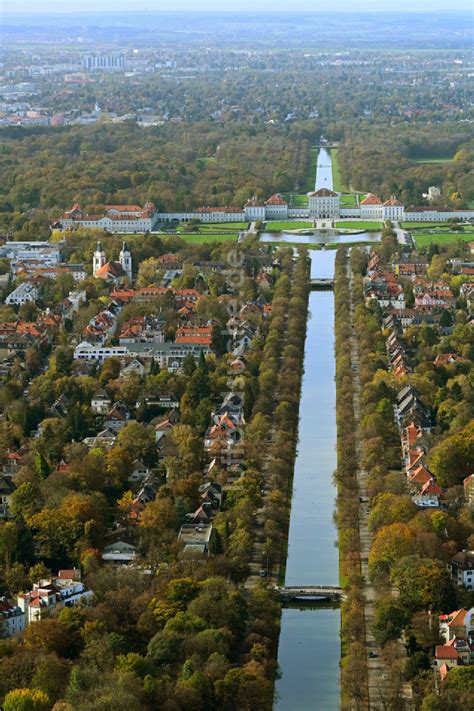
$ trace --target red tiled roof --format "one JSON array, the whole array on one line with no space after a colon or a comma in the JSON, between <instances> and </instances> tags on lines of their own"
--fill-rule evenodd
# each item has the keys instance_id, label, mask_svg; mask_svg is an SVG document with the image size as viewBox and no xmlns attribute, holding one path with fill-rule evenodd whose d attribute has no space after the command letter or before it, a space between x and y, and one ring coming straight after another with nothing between
<instances>
[{"instance_id":1,"label":"red tiled roof","mask_svg":"<svg viewBox=\"0 0 474 711\"><path fill-rule=\"evenodd\" d=\"M265 203L265 205L286 205L288 204L282 197L279 193L276 193L270 197Z\"/></svg>"},{"instance_id":2,"label":"red tiled roof","mask_svg":"<svg viewBox=\"0 0 474 711\"><path fill-rule=\"evenodd\" d=\"M402 204L395 196L391 196L388 200L383 203L383 206L402 206Z\"/></svg>"},{"instance_id":3,"label":"red tiled roof","mask_svg":"<svg viewBox=\"0 0 474 711\"><path fill-rule=\"evenodd\" d=\"M212 345L213 326L195 326L181 326L176 330L175 341L177 343L189 343L205 345Z\"/></svg>"},{"instance_id":4,"label":"red tiled roof","mask_svg":"<svg viewBox=\"0 0 474 711\"><path fill-rule=\"evenodd\" d=\"M135 290L131 289L127 289L119 290L119 289L111 292L110 297L116 299L125 303L131 300L135 294Z\"/></svg>"},{"instance_id":5,"label":"red tiled roof","mask_svg":"<svg viewBox=\"0 0 474 711\"><path fill-rule=\"evenodd\" d=\"M448 626L456 627L460 627L464 626L464 623L467 610L463 608L455 611L451 613L445 615L441 615L439 619L442 622L446 622Z\"/></svg>"},{"instance_id":6,"label":"red tiled roof","mask_svg":"<svg viewBox=\"0 0 474 711\"><path fill-rule=\"evenodd\" d=\"M452 647L447 645L437 645L435 649L435 655L436 659L440 659L457 660L458 658L458 654L456 650Z\"/></svg>"},{"instance_id":7,"label":"red tiled roof","mask_svg":"<svg viewBox=\"0 0 474 711\"><path fill-rule=\"evenodd\" d=\"M116 210L122 212L142 212L143 210L144 209L140 206L136 205L131 204L133 205L105 205L106 210Z\"/></svg>"},{"instance_id":8,"label":"red tiled roof","mask_svg":"<svg viewBox=\"0 0 474 711\"><path fill-rule=\"evenodd\" d=\"M115 278L125 276L126 274L122 266L119 262L114 262L112 261L105 264L96 271L95 276L101 278L106 278L110 276Z\"/></svg>"},{"instance_id":9,"label":"red tiled roof","mask_svg":"<svg viewBox=\"0 0 474 711\"><path fill-rule=\"evenodd\" d=\"M414 471L410 477L410 483L416 483L422 485L422 486L428 482L432 479L432 475L424 466L420 466Z\"/></svg>"},{"instance_id":10,"label":"red tiled roof","mask_svg":"<svg viewBox=\"0 0 474 711\"><path fill-rule=\"evenodd\" d=\"M456 353L446 353L444 354L440 354L436 357L433 364L437 366L441 365L445 365L451 362L455 362L463 359Z\"/></svg>"},{"instance_id":11,"label":"red tiled roof","mask_svg":"<svg viewBox=\"0 0 474 711\"><path fill-rule=\"evenodd\" d=\"M380 198L374 194L372 193L368 193L364 199L360 202L360 205L377 205L381 206L382 202Z\"/></svg>"},{"instance_id":12,"label":"red tiled roof","mask_svg":"<svg viewBox=\"0 0 474 711\"><path fill-rule=\"evenodd\" d=\"M421 494L432 494L440 496L443 494L443 491L439 485L434 478L432 478L424 484L421 491Z\"/></svg>"}]
</instances>

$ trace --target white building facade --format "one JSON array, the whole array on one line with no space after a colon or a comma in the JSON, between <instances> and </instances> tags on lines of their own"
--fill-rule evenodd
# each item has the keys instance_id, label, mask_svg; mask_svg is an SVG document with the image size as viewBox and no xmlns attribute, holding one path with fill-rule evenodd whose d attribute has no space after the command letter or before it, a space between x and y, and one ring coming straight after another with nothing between
<instances>
[{"instance_id":1,"label":"white building facade","mask_svg":"<svg viewBox=\"0 0 474 711\"><path fill-rule=\"evenodd\" d=\"M336 219L340 217L340 198L339 194L327 188L320 188L320 189L308 195L309 216L313 218L321 218Z\"/></svg>"}]
</instances>

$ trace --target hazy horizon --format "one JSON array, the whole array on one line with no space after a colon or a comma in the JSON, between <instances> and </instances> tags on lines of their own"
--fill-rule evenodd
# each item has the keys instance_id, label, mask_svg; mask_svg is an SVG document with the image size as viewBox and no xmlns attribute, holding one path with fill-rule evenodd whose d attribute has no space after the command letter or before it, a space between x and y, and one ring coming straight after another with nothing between
<instances>
[{"instance_id":1,"label":"hazy horizon","mask_svg":"<svg viewBox=\"0 0 474 711\"><path fill-rule=\"evenodd\" d=\"M108 13L112 15L140 13L171 13L190 12L194 14L207 13L276 13L286 14L302 13L327 14L340 12L354 14L391 12L396 13L423 13L458 12L473 11L471 0L456 0L455 7L449 6L445 0L419 0L415 3L405 0L390 0L382 3L378 0L363 0L356 8L350 0L334 0L329 10L321 2L321 7L317 7L312 0L295 0L290 12L286 0L227 0L223 3L216 0L204 0L198 10L192 0L167 0L156 3L149 0L135 0L132 6L124 0L78 0L72 8L65 8L62 0L46 0L39 5L33 0L21 0L14 3L4 2L1 11L3 15L17 16L27 14L32 17L51 14L71 15Z\"/></svg>"}]
</instances>

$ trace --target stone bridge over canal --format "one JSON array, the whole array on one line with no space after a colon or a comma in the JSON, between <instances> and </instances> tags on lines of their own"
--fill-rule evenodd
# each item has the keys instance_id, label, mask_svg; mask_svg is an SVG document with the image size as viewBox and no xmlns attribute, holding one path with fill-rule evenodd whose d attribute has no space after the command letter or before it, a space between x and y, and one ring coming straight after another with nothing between
<instances>
[{"instance_id":1,"label":"stone bridge over canal","mask_svg":"<svg viewBox=\"0 0 474 711\"><path fill-rule=\"evenodd\" d=\"M322 599L339 601L345 598L344 590L340 586L318 585L312 585L308 586L276 586L275 590L281 601L301 600Z\"/></svg>"},{"instance_id":2,"label":"stone bridge over canal","mask_svg":"<svg viewBox=\"0 0 474 711\"><path fill-rule=\"evenodd\" d=\"M334 287L334 279L330 278L312 277L310 280L311 290L332 290Z\"/></svg>"}]
</instances>

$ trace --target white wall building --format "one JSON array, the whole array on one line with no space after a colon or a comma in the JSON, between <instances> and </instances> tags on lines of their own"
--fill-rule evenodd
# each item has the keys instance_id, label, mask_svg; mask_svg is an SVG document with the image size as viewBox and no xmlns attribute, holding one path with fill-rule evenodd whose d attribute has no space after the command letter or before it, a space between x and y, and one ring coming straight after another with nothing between
<instances>
[{"instance_id":1,"label":"white wall building","mask_svg":"<svg viewBox=\"0 0 474 711\"><path fill-rule=\"evenodd\" d=\"M96 360L102 363L106 358L115 357L121 358L130 355L128 349L124 346L112 346L94 345L86 341L82 341L75 349L74 354L74 359L85 360Z\"/></svg>"},{"instance_id":2,"label":"white wall building","mask_svg":"<svg viewBox=\"0 0 474 711\"><path fill-rule=\"evenodd\" d=\"M5 598L0 598L0 639L4 637L7 638L20 634L25 628L25 615L21 608L8 602Z\"/></svg>"},{"instance_id":3,"label":"white wall building","mask_svg":"<svg viewBox=\"0 0 474 711\"><path fill-rule=\"evenodd\" d=\"M265 203L265 219L276 220L286 220L288 217L288 203L284 200L280 194L276 193L269 198Z\"/></svg>"},{"instance_id":4,"label":"white wall building","mask_svg":"<svg viewBox=\"0 0 474 711\"><path fill-rule=\"evenodd\" d=\"M463 551L456 554L451 560L451 570L453 579L458 586L464 586L469 590L474 591L474 550L469 551Z\"/></svg>"},{"instance_id":5,"label":"white wall building","mask_svg":"<svg viewBox=\"0 0 474 711\"><path fill-rule=\"evenodd\" d=\"M368 193L364 199L360 203L360 218L367 220L381 220L383 216L383 205L380 198L372 193Z\"/></svg>"},{"instance_id":6,"label":"white wall building","mask_svg":"<svg viewBox=\"0 0 474 711\"><path fill-rule=\"evenodd\" d=\"M245 219L250 221L259 220L265 220L266 216L266 211L264 203L255 196L248 200L244 206L244 211Z\"/></svg>"},{"instance_id":7,"label":"white wall building","mask_svg":"<svg viewBox=\"0 0 474 711\"><path fill-rule=\"evenodd\" d=\"M79 603L89 603L93 596L92 591L87 589L81 581L74 579L76 571L60 571L58 577L41 580L33 585L33 589L28 593L18 595L17 602L18 606L25 616L25 625L39 620L51 611L59 607L73 606Z\"/></svg>"},{"instance_id":8,"label":"white wall building","mask_svg":"<svg viewBox=\"0 0 474 711\"><path fill-rule=\"evenodd\" d=\"M309 216L315 218L324 218L335 219L340 217L340 198L339 194L327 188L321 188L316 191L308 194Z\"/></svg>"},{"instance_id":9,"label":"white wall building","mask_svg":"<svg viewBox=\"0 0 474 711\"><path fill-rule=\"evenodd\" d=\"M46 241L9 241L0 246L0 257L9 259L13 266L18 262L24 262L35 263L39 266L50 266L59 264L61 260L61 253L59 245L51 245Z\"/></svg>"},{"instance_id":10,"label":"white wall building","mask_svg":"<svg viewBox=\"0 0 474 711\"><path fill-rule=\"evenodd\" d=\"M35 302L38 297L39 292L37 287L28 282L24 282L14 289L5 299L5 303L11 305L22 305L29 302Z\"/></svg>"},{"instance_id":11,"label":"white wall building","mask_svg":"<svg viewBox=\"0 0 474 711\"><path fill-rule=\"evenodd\" d=\"M143 208L137 205L105 205L105 215L89 215L83 212L80 204L76 203L69 211L65 212L58 222L62 228L79 228L100 229L115 233L145 233L151 231L157 222L157 214L155 206L151 203L147 203Z\"/></svg>"},{"instance_id":12,"label":"white wall building","mask_svg":"<svg viewBox=\"0 0 474 711\"><path fill-rule=\"evenodd\" d=\"M391 196L390 199L383 203L383 214L382 216L384 220L388 219L392 221L403 220L404 218L404 207L400 201L394 196Z\"/></svg>"}]
</instances>

